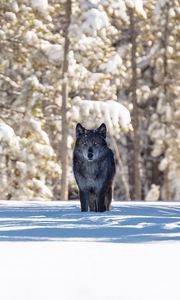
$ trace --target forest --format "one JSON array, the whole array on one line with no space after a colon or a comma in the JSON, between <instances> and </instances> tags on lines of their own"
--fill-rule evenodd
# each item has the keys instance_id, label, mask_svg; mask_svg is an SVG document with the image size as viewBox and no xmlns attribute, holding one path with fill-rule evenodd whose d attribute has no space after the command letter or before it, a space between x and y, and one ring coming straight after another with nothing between
<instances>
[{"instance_id":1,"label":"forest","mask_svg":"<svg viewBox=\"0 0 180 300\"><path fill-rule=\"evenodd\" d=\"M78 121L86 128L96 128L104 121L108 130L108 143L115 155L116 173L114 184L114 200L180 201L180 54L180 0L22 0L0 0L0 178L0 199L9 200L19 200L46 199L59 200L78 199L78 190L72 171L72 156L75 139L75 128Z\"/></svg>"}]
</instances>

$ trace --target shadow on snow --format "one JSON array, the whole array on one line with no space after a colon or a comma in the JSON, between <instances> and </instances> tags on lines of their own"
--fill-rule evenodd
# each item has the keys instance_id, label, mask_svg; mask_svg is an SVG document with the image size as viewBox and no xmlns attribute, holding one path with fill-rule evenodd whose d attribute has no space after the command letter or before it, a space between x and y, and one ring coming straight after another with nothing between
<instances>
[{"instance_id":1,"label":"shadow on snow","mask_svg":"<svg viewBox=\"0 0 180 300\"><path fill-rule=\"evenodd\" d=\"M55 241L59 240L72 241L72 240L79 241L113 242L120 243L142 243L160 241L175 241L180 240L180 204L173 206L160 204L155 206L150 204L145 205L119 204L115 202L111 211L104 213L81 213L78 204L67 204L69 205L60 204L56 205L36 204L21 205L21 203L14 205L9 205L0 204L0 241Z\"/></svg>"}]
</instances>

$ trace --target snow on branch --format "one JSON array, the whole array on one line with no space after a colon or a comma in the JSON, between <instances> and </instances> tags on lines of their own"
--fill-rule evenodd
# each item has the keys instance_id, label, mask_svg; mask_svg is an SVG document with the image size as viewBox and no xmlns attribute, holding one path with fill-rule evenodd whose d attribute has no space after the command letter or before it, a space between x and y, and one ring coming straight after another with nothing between
<instances>
[{"instance_id":1,"label":"snow on branch","mask_svg":"<svg viewBox=\"0 0 180 300\"><path fill-rule=\"evenodd\" d=\"M97 9L93 8L85 12L82 16L83 21L82 28L83 32L90 33L96 33L96 32L104 27L107 27L109 24L109 20L107 15L105 11L100 11Z\"/></svg>"},{"instance_id":2,"label":"snow on branch","mask_svg":"<svg viewBox=\"0 0 180 300\"><path fill-rule=\"evenodd\" d=\"M53 44L47 41L42 41L40 48L44 54L48 57L49 62L53 64L58 66L62 64L63 58L63 49L62 45L58 44Z\"/></svg>"},{"instance_id":3,"label":"snow on branch","mask_svg":"<svg viewBox=\"0 0 180 300\"><path fill-rule=\"evenodd\" d=\"M29 182L29 187L38 194L38 199L52 199L53 197L52 191L45 184L42 180L39 180L35 178L34 178L30 181Z\"/></svg>"},{"instance_id":4,"label":"snow on branch","mask_svg":"<svg viewBox=\"0 0 180 300\"><path fill-rule=\"evenodd\" d=\"M8 125L2 121L0 121L0 140L1 142L4 141L8 143L9 144L14 137L15 135L13 128Z\"/></svg>"},{"instance_id":5,"label":"snow on branch","mask_svg":"<svg viewBox=\"0 0 180 300\"><path fill-rule=\"evenodd\" d=\"M82 19L83 23L82 26L82 30L83 32L88 34L92 34L92 33L96 35L97 31L101 30L102 28L109 27L110 25L109 19L107 14L106 12L100 4L101 1L88 1L81 7L86 10L82 15ZM128 8L133 8L137 13L138 14L144 18L146 18L146 14L144 9L143 6L143 1L141 0L111 0L110 3L107 3L108 7L107 11L108 11L111 15L113 11L115 16L121 18L124 22L128 22L129 18L128 17Z\"/></svg>"},{"instance_id":6,"label":"snow on branch","mask_svg":"<svg viewBox=\"0 0 180 300\"><path fill-rule=\"evenodd\" d=\"M11 127L4 122L5 121L0 120L0 151L2 155L5 154L5 155L8 154L12 159L15 158L19 157L20 151L19 137L17 136L16 135L12 127Z\"/></svg>"},{"instance_id":7,"label":"snow on branch","mask_svg":"<svg viewBox=\"0 0 180 300\"><path fill-rule=\"evenodd\" d=\"M70 113L72 120L78 122L83 122L87 127L92 127L92 124L97 125L101 122L105 122L107 125L110 132L115 135L120 133L120 131L126 131L132 130L131 118L129 110L123 105L113 100L101 101L87 100L83 100L79 97L75 97L73 100L72 107Z\"/></svg>"},{"instance_id":8,"label":"snow on branch","mask_svg":"<svg viewBox=\"0 0 180 300\"><path fill-rule=\"evenodd\" d=\"M141 0L125 0L127 6L131 8L134 8L137 13L138 14L144 18L146 18L146 13L143 7L143 1Z\"/></svg>"},{"instance_id":9,"label":"snow on branch","mask_svg":"<svg viewBox=\"0 0 180 300\"><path fill-rule=\"evenodd\" d=\"M122 59L118 53L115 54L111 57L107 63L105 63L101 64L100 69L107 73L116 74L118 73L119 69L122 65Z\"/></svg>"},{"instance_id":10,"label":"snow on branch","mask_svg":"<svg viewBox=\"0 0 180 300\"><path fill-rule=\"evenodd\" d=\"M39 141L43 144L50 145L50 143L49 138L47 134L43 129L42 131L41 125L39 121L32 118L26 121L24 121L24 128L25 130L29 130L33 132L34 132L34 133Z\"/></svg>"},{"instance_id":11,"label":"snow on branch","mask_svg":"<svg viewBox=\"0 0 180 300\"><path fill-rule=\"evenodd\" d=\"M37 10L41 12L44 11L46 11L48 8L48 0L31 0L31 4L32 8Z\"/></svg>"}]
</instances>

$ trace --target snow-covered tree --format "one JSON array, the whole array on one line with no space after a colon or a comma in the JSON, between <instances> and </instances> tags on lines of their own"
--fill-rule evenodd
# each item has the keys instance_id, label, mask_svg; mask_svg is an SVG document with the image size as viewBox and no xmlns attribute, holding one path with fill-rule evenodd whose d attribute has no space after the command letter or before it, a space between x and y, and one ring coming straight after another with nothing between
<instances>
[{"instance_id":1,"label":"snow-covered tree","mask_svg":"<svg viewBox=\"0 0 180 300\"><path fill-rule=\"evenodd\" d=\"M104 0L72 0L72 7L68 35L66 35L67 18L66 7L67 2L63 0L12 0L8 1L2 0L0 4L1 17L0 22L0 107L1 111L0 134L0 160L2 181L0 185L1 198L16 199L49 198L56 199L60 197L61 187L61 173L64 162L63 158L62 135L63 88L65 84L68 88L67 125L66 133L69 162L68 175L69 195L75 197L77 191L72 172L71 164L76 122L81 122L86 127L90 128L99 126L101 122L106 122L110 136L109 142L116 152L117 172L115 183L115 198L121 199L134 198L134 181L133 138L132 124L129 111L134 112L132 86L132 46L130 20L130 10L134 13L136 24L136 69L137 77L136 88L137 106L139 114L139 124L136 131L140 139L139 144L140 170L143 198L149 199L155 187L160 194L159 198L177 200L180 195L179 184L179 139L179 68L178 17L180 6L178 1ZM68 65L63 76L65 36L69 37L69 46L67 58Z\"/></svg>"},{"instance_id":2,"label":"snow-covered tree","mask_svg":"<svg viewBox=\"0 0 180 300\"><path fill-rule=\"evenodd\" d=\"M164 175L163 183L161 191L161 198L168 200L174 199L178 200L179 196L179 188L180 176L179 172L180 166L180 160L179 151L180 147L179 130L179 116L180 112L179 99L179 69L178 65L179 59L179 52L180 46L178 42L179 32L178 28L179 22L178 23L180 5L178 1L157 1L155 8L154 21L155 26L154 33L156 37L154 44L155 53L152 61L152 65L154 68L154 74L153 78L156 86L154 89L153 93L157 98L157 103L156 110L152 116L150 125L149 126L149 133L154 145L152 152L152 157L161 157L158 168Z\"/></svg>"}]
</instances>

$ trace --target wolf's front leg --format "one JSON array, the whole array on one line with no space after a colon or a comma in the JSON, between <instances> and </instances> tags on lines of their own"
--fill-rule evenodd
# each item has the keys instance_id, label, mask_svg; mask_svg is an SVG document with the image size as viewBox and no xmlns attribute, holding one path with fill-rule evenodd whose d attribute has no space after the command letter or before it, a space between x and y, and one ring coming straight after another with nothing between
<instances>
[{"instance_id":1,"label":"wolf's front leg","mask_svg":"<svg viewBox=\"0 0 180 300\"><path fill-rule=\"evenodd\" d=\"M107 211L109 211L111 209L112 195L112 185L111 184L107 187L105 195L105 206Z\"/></svg>"},{"instance_id":2,"label":"wolf's front leg","mask_svg":"<svg viewBox=\"0 0 180 300\"><path fill-rule=\"evenodd\" d=\"M81 209L82 212L87 212L88 210L89 195L89 192L80 190L80 195Z\"/></svg>"},{"instance_id":3,"label":"wolf's front leg","mask_svg":"<svg viewBox=\"0 0 180 300\"><path fill-rule=\"evenodd\" d=\"M96 204L97 208L97 212L102 212L106 211L105 200L105 192L106 191L102 190L98 193L97 202L97 206Z\"/></svg>"}]
</instances>

